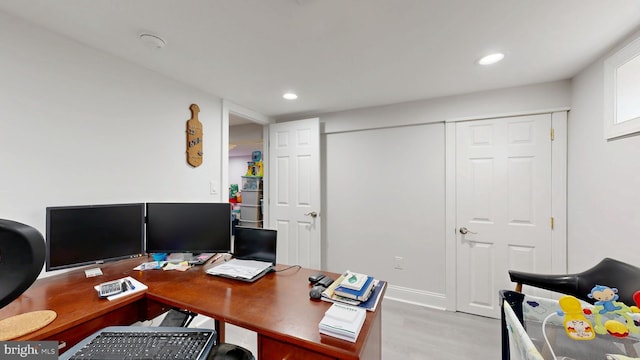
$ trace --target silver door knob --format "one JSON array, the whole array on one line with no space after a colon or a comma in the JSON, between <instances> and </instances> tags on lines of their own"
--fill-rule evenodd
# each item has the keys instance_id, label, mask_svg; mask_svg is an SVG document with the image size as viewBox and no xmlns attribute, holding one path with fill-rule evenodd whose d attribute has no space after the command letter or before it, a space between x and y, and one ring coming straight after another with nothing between
<instances>
[{"instance_id":1,"label":"silver door knob","mask_svg":"<svg viewBox=\"0 0 640 360\"><path fill-rule=\"evenodd\" d=\"M475 232L473 232L469 230L465 227L463 227L459 228L459 230L460 234L465 235L469 233L472 234L478 234Z\"/></svg>"},{"instance_id":2,"label":"silver door knob","mask_svg":"<svg viewBox=\"0 0 640 360\"><path fill-rule=\"evenodd\" d=\"M303 214L306 216L311 216L312 218L316 218L318 216L317 212L313 211Z\"/></svg>"}]
</instances>

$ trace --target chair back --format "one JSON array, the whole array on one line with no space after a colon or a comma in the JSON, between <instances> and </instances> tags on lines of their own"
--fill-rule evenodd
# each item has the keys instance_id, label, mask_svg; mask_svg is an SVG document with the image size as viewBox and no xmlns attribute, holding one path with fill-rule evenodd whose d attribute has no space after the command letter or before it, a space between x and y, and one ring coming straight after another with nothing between
<instances>
[{"instance_id":1,"label":"chair back","mask_svg":"<svg viewBox=\"0 0 640 360\"><path fill-rule=\"evenodd\" d=\"M37 278L42 270L45 259L45 244L43 236L34 228L24 224L10 220L0 219L0 308L2 308L18 297L30 287Z\"/></svg>"}]
</instances>

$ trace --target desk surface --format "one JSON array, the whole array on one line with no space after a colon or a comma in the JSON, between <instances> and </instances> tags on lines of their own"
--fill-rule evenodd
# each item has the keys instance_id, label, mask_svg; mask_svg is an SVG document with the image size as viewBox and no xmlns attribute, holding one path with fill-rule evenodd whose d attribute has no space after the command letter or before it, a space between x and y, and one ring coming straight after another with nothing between
<instances>
[{"instance_id":1,"label":"desk surface","mask_svg":"<svg viewBox=\"0 0 640 360\"><path fill-rule=\"evenodd\" d=\"M215 319L224 323L230 323L256 332L262 336L323 354L333 358L356 359L361 358L365 346L380 347L380 335L369 336L370 332L380 332L381 304L376 312L368 312L366 321L357 342L353 343L319 334L318 324L331 303L310 300L308 278L315 270L294 268L269 274L256 282L250 283L208 275L204 272L210 265L194 267L185 272L155 270L137 271L132 268L148 259L138 258L100 265L104 275L86 279L82 269L38 280L24 294L0 311L0 319L30 311L48 309L56 311L58 316L49 326L16 340L45 339L55 339L57 334L79 325L107 315L116 308L126 307L137 302L156 302L192 311ZM98 298L93 287L99 283L120 278L130 275L149 287L146 292L134 294L112 301ZM286 266L278 265L276 270L284 270ZM379 344L367 344L368 340Z\"/></svg>"}]
</instances>

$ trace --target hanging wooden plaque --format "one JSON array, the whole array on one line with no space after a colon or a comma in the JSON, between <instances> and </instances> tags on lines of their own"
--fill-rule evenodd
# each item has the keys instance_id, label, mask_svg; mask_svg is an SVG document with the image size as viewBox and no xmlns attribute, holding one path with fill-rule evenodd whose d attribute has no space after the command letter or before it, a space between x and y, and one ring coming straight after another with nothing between
<instances>
[{"instance_id":1,"label":"hanging wooden plaque","mask_svg":"<svg viewBox=\"0 0 640 360\"><path fill-rule=\"evenodd\" d=\"M187 161L191 166L196 167L202 164L203 160L202 141L202 123L198 119L198 114L200 110L198 104L191 104L190 109L192 114L191 119L188 120L186 124L187 142Z\"/></svg>"}]
</instances>

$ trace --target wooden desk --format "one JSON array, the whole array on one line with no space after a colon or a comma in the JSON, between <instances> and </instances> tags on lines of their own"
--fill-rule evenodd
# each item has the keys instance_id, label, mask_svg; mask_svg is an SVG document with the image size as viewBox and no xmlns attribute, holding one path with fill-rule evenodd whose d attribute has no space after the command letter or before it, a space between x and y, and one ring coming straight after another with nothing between
<instances>
[{"instance_id":1,"label":"wooden desk","mask_svg":"<svg viewBox=\"0 0 640 360\"><path fill-rule=\"evenodd\" d=\"M85 278L84 271L79 270L37 280L24 294L0 311L0 319L29 311L49 309L58 312L58 317L47 327L15 340L57 340L65 343L67 349L94 332L108 325L129 325L137 321L149 320L173 307L184 309L213 318L219 324L220 342L224 342L224 323L230 323L256 332L258 336L258 355L259 360L283 359L381 359L381 317L382 299L376 312L369 312L357 342L352 343L318 333L318 324L331 303L309 300L308 276L317 271L306 269L292 269L270 274L253 283L248 283L211 276L203 271L211 265L195 267L185 272L156 270L136 271L131 269L147 258L137 258L101 265L104 276ZM93 287L99 283L120 278L130 275L149 287L147 291L112 301L98 298ZM277 265L278 271L286 267Z\"/></svg>"}]
</instances>

